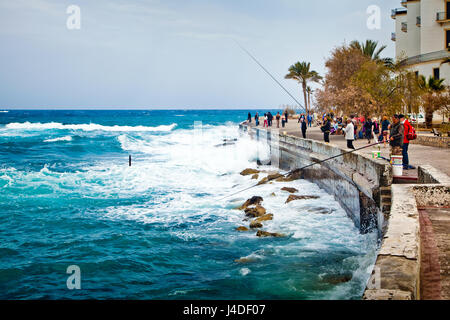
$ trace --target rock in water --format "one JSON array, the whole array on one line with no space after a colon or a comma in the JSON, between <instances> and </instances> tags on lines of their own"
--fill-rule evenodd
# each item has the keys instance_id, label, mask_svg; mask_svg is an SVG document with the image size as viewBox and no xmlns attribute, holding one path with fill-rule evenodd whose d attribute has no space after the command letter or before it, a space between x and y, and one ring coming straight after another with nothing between
<instances>
[{"instance_id":1,"label":"rock in water","mask_svg":"<svg viewBox=\"0 0 450 320\"><path fill-rule=\"evenodd\" d=\"M333 285L337 285L337 284L349 282L351 279L352 281L352 274L342 274L340 275L326 275L322 280L322 281Z\"/></svg>"},{"instance_id":2,"label":"rock in water","mask_svg":"<svg viewBox=\"0 0 450 320\"><path fill-rule=\"evenodd\" d=\"M254 174L251 179L253 180L257 180L259 178L259 174Z\"/></svg>"},{"instance_id":3,"label":"rock in water","mask_svg":"<svg viewBox=\"0 0 450 320\"><path fill-rule=\"evenodd\" d=\"M266 177L264 178L260 181L259 181L257 185L261 185L267 183L267 182L275 180L279 178L283 177L283 175L279 173L274 173L276 174L270 174Z\"/></svg>"},{"instance_id":4,"label":"rock in water","mask_svg":"<svg viewBox=\"0 0 450 320\"><path fill-rule=\"evenodd\" d=\"M243 176L245 176L257 174L261 171L254 169L252 169L249 168L244 170L240 173Z\"/></svg>"},{"instance_id":5,"label":"rock in water","mask_svg":"<svg viewBox=\"0 0 450 320\"><path fill-rule=\"evenodd\" d=\"M237 228L236 227L236 231L243 232L249 231L249 229L247 227L241 226Z\"/></svg>"},{"instance_id":6,"label":"rock in water","mask_svg":"<svg viewBox=\"0 0 450 320\"><path fill-rule=\"evenodd\" d=\"M258 196L254 196L246 201L242 206L238 208L240 210L244 210L250 206L256 205L260 205L263 200L263 198Z\"/></svg>"},{"instance_id":7,"label":"rock in water","mask_svg":"<svg viewBox=\"0 0 450 320\"><path fill-rule=\"evenodd\" d=\"M280 190L285 191L286 191L290 193L294 193L298 192L298 190L294 188L284 187Z\"/></svg>"},{"instance_id":8,"label":"rock in water","mask_svg":"<svg viewBox=\"0 0 450 320\"><path fill-rule=\"evenodd\" d=\"M252 218L260 217L266 214L266 209L263 207L259 205L255 206L257 207L247 207L249 208L245 209L245 213L247 217L254 217Z\"/></svg>"},{"instance_id":9,"label":"rock in water","mask_svg":"<svg viewBox=\"0 0 450 320\"><path fill-rule=\"evenodd\" d=\"M286 201L286 203L288 203L295 200L302 200L313 199L317 199L321 197L317 196L302 196L294 195L290 195Z\"/></svg>"},{"instance_id":10,"label":"rock in water","mask_svg":"<svg viewBox=\"0 0 450 320\"><path fill-rule=\"evenodd\" d=\"M250 228L252 229L256 229L264 227L263 226L260 222L254 221L253 220L250 224Z\"/></svg>"},{"instance_id":11,"label":"rock in water","mask_svg":"<svg viewBox=\"0 0 450 320\"><path fill-rule=\"evenodd\" d=\"M261 216L256 219L255 222L261 222L273 220L273 214L267 214L262 216Z\"/></svg>"},{"instance_id":12,"label":"rock in water","mask_svg":"<svg viewBox=\"0 0 450 320\"><path fill-rule=\"evenodd\" d=\"M261 237L285 237L285 235L283 234L276 233L272 233L265 231L262 230L258 230L256 236Z\"/></svg>"}]
</instances>

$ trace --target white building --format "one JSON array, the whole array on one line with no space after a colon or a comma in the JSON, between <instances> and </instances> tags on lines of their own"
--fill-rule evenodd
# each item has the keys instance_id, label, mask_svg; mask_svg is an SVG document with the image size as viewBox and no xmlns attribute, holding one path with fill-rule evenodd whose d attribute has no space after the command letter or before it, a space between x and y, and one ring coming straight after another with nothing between
<instances>
[{"instance_id":1,"label":"white building","mask_svg":"<svg viewBox=\"0 0 450 320\"><path fill-rule=\"evenodd\" d=\"M441 64L444 59L450 57L450 0L403 0L401 3L404 8L400 8L392 10L392 18L396 20L396 29L392 36L392 40L396 42L396 57L399 59L405 59L405 63L411 66L411 68L420 74L428 77L432 75L441 79L445 79L447 85L450 85L450 64Z\"/></svg>"},{"instance_id":2,"label":"white building","mask_svg":"<svg viewBox=\"0 0 450 320\"><path fill-rule=\"evenodd\" d=\"M450 0L402 0L401 4L403 8L394 9L391 16L396 22L395 33L392 33L392 40L396 42L396 58L401 60L419 75L423 75L427 78L430 76L440 79L445 79L445 84L450 85L450 63L441 64L445 59L450 57Z\"/></svg>"}]
</instances>

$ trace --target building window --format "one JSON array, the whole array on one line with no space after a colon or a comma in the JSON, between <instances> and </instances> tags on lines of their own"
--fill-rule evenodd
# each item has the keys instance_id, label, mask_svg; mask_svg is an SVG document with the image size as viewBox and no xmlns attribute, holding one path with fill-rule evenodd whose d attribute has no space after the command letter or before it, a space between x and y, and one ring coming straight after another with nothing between
<instances>
[{"instance_id":1,"label":"building window","mask_svg":"<svg viewBox=\"0 0 450 320\"><path fill-rule=\"evenodd\" d=\"M450 49L450 30L446 30L446 48L449 49Z\"/></svg>"},{"instance_id":2,"label":"building window","mask_svg":"<svg viewBox=\"0 0 450 320\"><path fill-rule=\"evenodd\" d=\"M433 71L433 77L438 80L440 79L440 69L438 68L434 68Z\"/></svg>"},{"instance_id":3,"label":"building window","mask_svg":"<svg viewBox=\"0 0 450 320\"><path fill-rule=\"evenodd\" d=\"M446 1L446 18L449 19L450 19L450 1Z\"/></svg>"}]
</instances>

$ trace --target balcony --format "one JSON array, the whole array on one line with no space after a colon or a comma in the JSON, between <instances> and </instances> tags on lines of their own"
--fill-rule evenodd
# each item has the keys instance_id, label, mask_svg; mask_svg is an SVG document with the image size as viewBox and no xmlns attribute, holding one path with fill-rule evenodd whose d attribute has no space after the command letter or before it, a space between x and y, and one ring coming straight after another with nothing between
<instances>
[{"instance_id":1,"label":"balcony","mask_svg":"<svg viewBox=\"0 0 450 320\"><path fill-rule=\"evenodd\" d=\"M391 39L392 41L396 41L396 33L391 33Z\"/></svg>"},{"instance_id":2,"label":"balcony","mask_svg":"<svg viewBox=\"0 0 450 320\"><path fill-rule=\"evenodd\" d=\"M416 25L417 27L421 27L421 16L417 16L416 19Z\"/></svg>"},{"instance_id":3,"label":"balcony","mask_svg":"<svg viewBox=\"0 0 450 320\"><path fill-rule=\"evenodd\" d=\"M445 59L450 58L450 51L446 50L440 50L442 51L438 51L420 55L408 58L400 62L400 65L405 66L428 62L433 61L441 61Z\"/></svg>"},{"instance_id":4,"label":"balcony","mask_svg":"<svg viewBox=\"0 0 450 320\"><path fill-rule=\"evenodd\" d=\"M449 21L450 21L449 13L448 15L447 12L437 12L436 17L436 21L439 23L443 23Z\"/></svg>"},{"instance_id":5,"label":"balcony","mask_svg":"<svg viewBox=\"0 0 450 320\"><path fill-rule=\"evenodd\" d=\"M391 17L392 19L396 19L396 16L400 14L406 14L407 12L407 10L403 8L396 8L398 9L393 9L391 12Z\"/></svg>"},{"instance_id":6,"label":"balcony","mask_svg":"<svg viewBox=\"0 0 450 320\"><path fill-rule=\"evenodd\" d=\"M402 0L401 3L402 6L407 7L407 2L409 1L405 0Z\"/></svg>"},{"instance_id":7,"label":"balcony","mask_svg":"<svg viewBox=\"0 0 450 320\"><path fill-rule=\"evenodd\" d=\"M407 23L406 22L402 22L401 26L401 30L404 32L407 32Z\"/></svg>"}]
</instances>

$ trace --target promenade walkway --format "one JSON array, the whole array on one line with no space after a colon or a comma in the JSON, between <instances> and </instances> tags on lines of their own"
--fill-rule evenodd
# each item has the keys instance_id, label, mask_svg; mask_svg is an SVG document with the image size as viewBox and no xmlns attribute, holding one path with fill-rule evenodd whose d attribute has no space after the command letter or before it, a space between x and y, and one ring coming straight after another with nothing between
<instances>
[{"instance_id":1,"label":"promenade walkway","mask_svg":"<svg viewBox=\"0 0 450 320\"><path fill-rule=\"evenodd\" d=\"M414 144L410 144L409 151L410 164L416 167L420 165L428 164L445 173L450 176L450 148L446 149L426 146ZM300 137L302 136L300 126L295 119L290 119L284 128L276 128L276 121L273 121L273 125L269 130L279 130L288 134ZM307 139L311 139L319 141L323 141L323 134L319 127L312 127L307 129ZM338 146L342 148L346 148L346 141L343 135L330 135L330 143ZM367 140L365 139L353 141L356 149L367 145ZM388 145L385 147L381 145L381 156L382 156L388 159L390 150ZM364 154L371 154L373 150L378 150L377 146L361 150L356 152ZM404 175L417 176L417 170L404 171ZM256 124L252 121L252 127ZM262 127L262 121L259 127ZM373 139L372 143L376 142Z\"/></svg>"}]
</instances>

